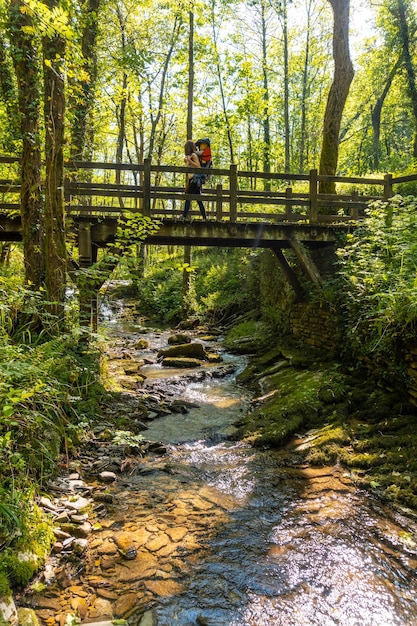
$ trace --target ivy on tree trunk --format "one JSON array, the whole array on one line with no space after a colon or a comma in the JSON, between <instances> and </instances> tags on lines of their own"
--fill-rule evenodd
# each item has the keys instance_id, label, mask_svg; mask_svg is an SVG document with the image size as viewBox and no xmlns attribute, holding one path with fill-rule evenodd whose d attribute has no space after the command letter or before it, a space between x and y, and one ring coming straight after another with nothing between
<instances>
[{"instance_id":1,"label":"ivy on tree trunk","mask_svg":"<svg viewBox=\"0 0 417 626\"><path fill-rule=\"evenodd\" d=\"M38 51L34 41L32 17L25 10L23 0L11 0L9 5L8 20L8 27L11 53L18 86L18 96L22 145L20 210L21 214L24 257L25 279L30 288L36 290L43 284L45 275L43 208L41 189L41 152L39 126L40 114L40 68Z\"/></svg>"},{"instance_id":2,"label":"ivy on tree trunk","mask_svg":"<svg viewBox=\"0 0 417 626\"><path fill-rule=\"evenodd\" d=\"M45 214L44 218L45 230L46 287L50 312L56 320L55 330L59 332L62 328L64 323L64 302L65 296L67 259L66 250L64 198L63 190L64 182L64 168L63 155L65 104L64 57L65 59L66 42L64 38L58 34L50 36L45 36L43 42L44 64L44 107L45 129ZM54 7L55 1L50 0L50 8Z\"/></svg>"}]
</instances>

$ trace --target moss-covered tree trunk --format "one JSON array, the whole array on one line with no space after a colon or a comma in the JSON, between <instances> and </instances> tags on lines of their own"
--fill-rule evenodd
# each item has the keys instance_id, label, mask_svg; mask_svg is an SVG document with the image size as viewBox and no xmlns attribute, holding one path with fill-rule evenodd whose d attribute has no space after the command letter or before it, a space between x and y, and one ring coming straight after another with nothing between
<instances>
[{"instance_id":1,"label":"moss-covered tree trunk","mask_svg":"<svg viewBox=\"0 0 417 626\"><path fill-rule=\"evenodd\" d=\"M64 63L66 44L65 39L56 33L51 37L45 37L43 46L44 58L44 107L45 129L45 235L46 279L46 289L50 312L54 317L54 331L59 332L64 328L64 307L67 259L66 250L64 200L63 188L64 180L63 146L64 142L65 88L63 67ZM56 4L54 0L49 0L50 9Z\"/></svg>"},{"instance_id":2,"label":"moss-covered tree trunk","mask_svg":"<svg viewBox=\"0 0 417 626\"><path fill-rule=\"evenodd\" d=\"M33 29L32 18L25 9L25 3L21 0L11 0L9 5L8 26L11 53L18 86L18 95L21 133L22 137L21 188L20 208L22 224L25 276L26 283L35 290L43 284L45 273L43 211L43 206L41 190L41 157L39 124L40 118L40 68L38 52L32 35Z\"/></svg>"},{"instance_id":3,"label":"moss-covered tree trunk","mask_svg":"<svg viewBox=\"0 0 417 626\"><path fill-rule=\"evenodd\" d=\"M332 84L329 93L324 117L323 130L323 138L319 171L319 175L335 175L337 170L339 147L339 138L342 116L346 101L354 74L349 48L349 16L350 4L349 0L329 0L333 10L334 19L333 30L333 43L334 75ZM320 193L335 193L335 183L322 181L319 187Z\"/></svg>"}]
</instances>

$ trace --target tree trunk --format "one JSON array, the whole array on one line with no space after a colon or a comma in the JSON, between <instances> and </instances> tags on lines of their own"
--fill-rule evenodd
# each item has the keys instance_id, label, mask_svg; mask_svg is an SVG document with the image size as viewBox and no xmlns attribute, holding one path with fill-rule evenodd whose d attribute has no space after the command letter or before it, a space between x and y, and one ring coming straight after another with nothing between
<instances>
[{"instance_id":1,"label":"tree trunk","mask_svg":"<svg viewBox=\"0 0 417 626\"><path fill-rule=\"evenodd\" d=\"M403 57L407 75L409 93L410 95L415 126L413 145L413 155L414 159L417 159L417 95L416 74L410 49L410 42L409 25L408 25L406 12L407 8L404 0L397 0L398 17L400 38L401 38Z\"/></svg>"},{"instance_id":2,"label":"tree trunk","mask_svg":"<svg viewBox=\"0 0 417 626\"><path fill-rule=\"evenodd\" d=\"M349 45L349 12L350 4L349 0L329 0L334 13L333 40L334 75L329 93L324 117L323 130L323 137L319 175L335 175L337 170L339 147L339 136L343 111L354 74L353 66L350 58ZM319 189L321 193L335 193L335 182L320 182Z\"/></svg>"},{"instance_id":3,"label":"tree trunk","mask_svg":"<svg viewBox=\"0 0 417 626\"><path fill-rule=\"evenodd\" d=\"M306 147L307 131L306 133L307 123L307 100L309 92L308 79L310 56L310 37L312 0L308 2L307 13L306 38L306 43L304 59L301 106L301 124L300 143L299 166L299 173L304 173L305 161L307 160Z\"/></svg>"},{"instance_id":4,"label":"tree trunk","mask_svg":"<svg viewBox=\"0 0 417 626\"><path fill-rule=\"evenodd\" d=\"M18 98L13 77L13 73L9 57L7 54L7 47L4 35L0 33L0 97L4 104L8 122L8 130L4 148L14 153L16 149L15 145L20 136L19 121L19 117L16 108Z\"/></svg>"},{"instance_id":5,"label":"tree trunk","mask_svg":"<svg viewBox=\"0 0 417 626\"><path fill-rule=\"evenodd\" d=\"M89 118L94 102L94 94L97 78L97 54L96 47L100 4L100 0L87 0L83 13L84 24L81 43L82 61L82 69L86 72L88 77L84 78L83 73L81 79L73 79L74 95L69 103L73 116L70 157L74 160L79 159L89 160L92 154L92 144L93 134L91 129L93 125L89 123Z\"/></svg>"},{"instance_id":6,"label":"tree trunk","mask_svg":"<svg viewBox=\"0 0 417 626\"><path fill-rule=\"evenodd\" d=\"M291 168L290 157L290 132L289 109L289 59L288 36L287 0L283 0L282 4L283 22L283 44L284 48L283 52L284 60L284 121L285 143L285 158L284 169L285 173L289 173Z\"/></svg>"},{"instance_id":7,"label":"tree trunk","mask_svg":"<svg viewBox=\"0 0 417 626\"><path fill-rule=\"evenodd\" d=\"M265 173L270 173L270 154L271 148L270 127L269 104L269 91L267 67L267 35L265 9L265 1L261 0L261 14L262 36L262 62L263 82L264 94L263 92L264 105L263 128L264 139L263 160L263 168ZM270 181L265 179L264 186L266 190L270 189Z\"/></svg>"},{"instance_id":8,"label":"tree trunk","mask_svg":"<svg viewBox=\"0 0 417 626\"><path fill-rule=\"evenodd\" d=\"M53 332L59 333L64 328L64 308L67 260L66 249L64 200L63 188L64 184L64 164L63 160L65 99L64 66L66 46L65 39L59 35L55 35L50 38L45 36L43 45L44 59L44 105L45 131L45 177L46 181L45 194L45 251L46 273L46 290L51 314L56 317L56 325ZM54 0L50 0L49 5L51 9L57 4Z\"/></svg>"},{"instance_id":9,"label":"tree trunk","mask_svg":"<svg viewBox=\"0 0 417 626\"><path fill-rule=\"evenodd\" d=\"M373 167L374 171L379 171L380 143L380 135L381 115L384 102L391 86L393 80L402 62L402 57L399 58L391 70L387 78L381 94L377 99L375 104L371 111L371 115L373 132Z\"/></svg>"},{"instance_id":10,"label":"tree trunk","mask_svg":"<svg viewBox=\"0 0 417 626\"><path fill-rule=\"evenodd\" d=\"M223 116L225 121L230 155L230 162L234 164L235 160L233 142L232 133L229 114L224 91L224 86L221 68L218 44L218 31L216 31L215 14L215 2L212 0L211 5L211 20L213 39L215 50L215 61L218 80L222 104Z\"/></svg>"},{"instance_id":11,"label":"tree trunk","mask_svg":"<svg viewBox=\"0 0 417 626\"><path fill-rule=\"evenodd\" d=\"M44 242L44 235L42 211L43 207L41 189L41 155L39 130L40 112L40 69L38 53L29 29L33 29L32 18L25 10L25 6L23 0L11 0L9 7L8 26L10 41L10 48L18 86L18 92L20 123L22 138L21 184L20 210L21 214L25 277L26 282L32 289L37 290L43 284L45 275Z\"/></svg>"}]
</instances>

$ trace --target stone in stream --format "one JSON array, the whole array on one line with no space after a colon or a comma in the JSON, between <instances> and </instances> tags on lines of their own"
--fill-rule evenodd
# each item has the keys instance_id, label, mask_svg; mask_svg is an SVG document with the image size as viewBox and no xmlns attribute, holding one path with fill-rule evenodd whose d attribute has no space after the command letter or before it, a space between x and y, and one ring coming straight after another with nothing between
<instances>
[{"instance_id":1,"label":"stone in stream","mask_svg":"<svg viewBox=\"0 0 417 626\"><path fill-rule=\"evenodd\" d=\"M184 368L189 369L199 367L201 366L201 361L195 358L175 357L167 357L162 359L162 366L177 368Z\"/></svg>"},{"instance_id":2,"label":"stone in stream","mask_svg":"<svg viewBox=\"0 0 417 626\"><path fill-rule=\"evenodd\" d=\"M114 482L117 478L117 475L113 472L108 471L104 471L99 474L99 479L104 483L110 483Z\"/></svg>"},{"instance_id":3,"label":"stone in stream","mask_svg":"<svg viewBox=\"0 0 417 626\"><path fill-rule=\"evenodd\" d=\"M19 626L39 626L39 621L37 615L33 609L21 607L17 610L18 622Z\"/></svg>"},{"instance_id":4,"label":"stone in stream","mask_svg":"<svg viewBox=\"0 0 417 626\"><path fill-rule=\"evenodd\" d=\"M181 333L177 333L168 337L168 344L171 345L180 345L184 344L191 343L191 339L188 335Z\"/></svg>"},{"instance_id":5,"label":"stone in stream","mask_svg":"<svg viewBox=\"0 0 417 626\"><path fill-rule=\"evenodd\" d=\"M191 343L181 344L172 346L168 348L160 350L157 354L158 358L177 357L182 357L195 359L206 360L207 358L207 353L204 347L201 343L193 342Z\"/></svg>"}]
</instances>

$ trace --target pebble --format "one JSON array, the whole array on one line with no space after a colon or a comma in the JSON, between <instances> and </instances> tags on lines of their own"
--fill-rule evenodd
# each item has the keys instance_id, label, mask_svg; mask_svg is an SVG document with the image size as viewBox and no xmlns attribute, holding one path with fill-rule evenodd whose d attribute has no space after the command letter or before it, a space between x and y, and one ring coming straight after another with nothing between
<instances>
[{"instance_id":1,"label":"pebble","mask_svg":"<svg viewBox=\"0 0 417 626\"><path fill-rule=\"evenodd\" d=\"M111 483L117 480L117 475L113 472L108 471L104 471L99 474L99 478L102 482L107 483Z\"/></svg>"}]
</instances>

